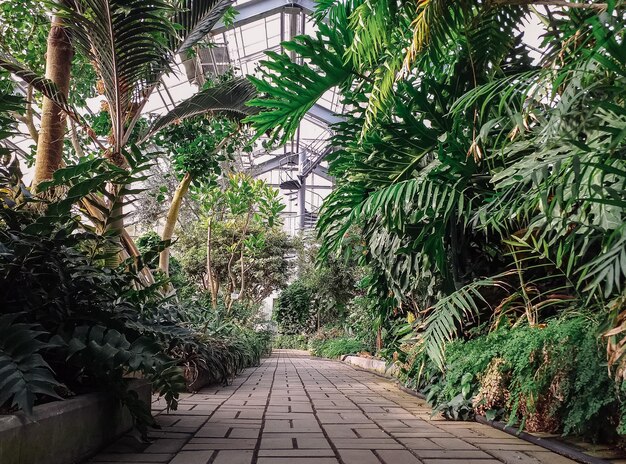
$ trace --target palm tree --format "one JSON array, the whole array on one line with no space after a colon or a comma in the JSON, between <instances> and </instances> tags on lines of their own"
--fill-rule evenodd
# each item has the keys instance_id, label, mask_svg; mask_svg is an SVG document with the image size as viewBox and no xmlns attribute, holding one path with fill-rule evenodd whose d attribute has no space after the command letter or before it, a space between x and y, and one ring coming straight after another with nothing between
<instances>
[{"instance_id":1,"label":"palm tree","mask_svg":"<svg viewBox=\"0 0 626 464\"><path fill-rule=\"evenodd\" d=\"M210 31L231 5L233 0L152 1L148 0L65 0L56 4L48 45L46 78L38 76L6 54L0 54L0 65L24 80L44 95L43 114L40 139L37 147L35 184L47 179L62 165L62 152L66 115L90 137L102 156L119 168L128 169L130 165L131 136L146 104L166 73L170 72L176 56L187 52ZM98 85L106 99L111 122L111 132L106 142L100 141L77 109L69 105L67 95L70 79L69 70L74 50L89 57L99 78ZM206 89L173 109L171 113L158 119L150 130L151 134L176 120L201 114L219 114L240 118L254 112L243 105L255 91L244 79L212 89ZM122 235L122 242L128 245L131 256L138 253L123 228L124 185L109 185L108 205L103 205L103 198L90 198L84 200L86 210L109 229Z\"/></svg>"}]
</instances>

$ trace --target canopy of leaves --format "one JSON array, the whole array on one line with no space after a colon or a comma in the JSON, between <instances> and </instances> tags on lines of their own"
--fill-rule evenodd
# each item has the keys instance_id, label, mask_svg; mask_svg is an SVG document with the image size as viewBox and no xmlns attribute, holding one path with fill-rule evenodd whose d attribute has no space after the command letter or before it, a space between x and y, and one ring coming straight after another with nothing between
<instances>
[{"instance_id":1,"label":"canopy of leaves","mask_svg":"<svg viewBox=\"0 0 626 464\"><path fill-rule=\"evenodd\" d=\"M582 307L605 315L611 310L610 325L623 308L626 268L626 220L624 148L625 11L621 6L605 12L595 7L562 7L543 15L533 8L477 1L447 2L397 2L357 0L345 3L321 2L316 19L321 26L317 35L298 39L287 45L306 58L315 52L315 59L291 62L286 55L268 55L260 80L253 81L263 95L253 103L263 111L252 118L259 132L272 128L272 134L285 142L315 97L337 85L346 108L344 121L335 125L328 162L338 185L322 206L318 230L322 240L321 259L327 259L339 252L357 255L372 271L369 290L383 318L392 319L408 313L415 317L414 330L421 347L442 367L444 346L479 323L534 323ZM532 14L548 27L537 51L522 41L523 22ZM624 353L613 338L611 361L619 362ZM623 315L610 336L624 336ZM332 65L337 74L331 79L326 67Z\"/></svg>"}]
</instances>

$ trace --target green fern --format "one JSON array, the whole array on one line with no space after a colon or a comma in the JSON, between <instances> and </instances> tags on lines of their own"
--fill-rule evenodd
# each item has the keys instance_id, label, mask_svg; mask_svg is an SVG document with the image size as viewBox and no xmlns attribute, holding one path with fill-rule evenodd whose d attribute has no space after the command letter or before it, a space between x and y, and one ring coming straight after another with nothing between
<instances>
[{"instance_id":1,"label":"green fern","mask_svg":"<svg viewBox=\"0 0 626 464\"><path fill-rule=\"evenodd\" d=\"M17 322L20 314L5 314L0 317L0 406L7 404L11 407L23 410L28 414L32 414L34 404L38 394L39 395L61 399L55 389L61 385L56 379L50 367L42 356L42 352L57 346L53 343L41 341L41 338L47 335L45 331L39 330L36 325Z\"/></svg>"}]
</instances>

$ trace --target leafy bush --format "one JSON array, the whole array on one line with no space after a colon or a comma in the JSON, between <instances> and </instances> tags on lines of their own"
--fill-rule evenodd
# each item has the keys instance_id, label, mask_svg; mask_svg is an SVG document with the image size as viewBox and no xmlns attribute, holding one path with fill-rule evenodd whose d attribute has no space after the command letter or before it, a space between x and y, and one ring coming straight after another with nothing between
<instances>
[{"instance_id":1,"label":"leafy bush","mask_svg":"<svg viewBox=\"0 0 626 464\"><path fill-rule=\"evenodd\" d=\"M316 356L334 359L343 355L356 354L364 350L364 344L360 341L353 338L339 338L335 339L329 339L315 340L313 339L309 341L309 350Z\"/></svg>"},{"instance_id":2,"label":"leafy bush","mask_svg":"<svg viewBox=\"0 0 626 464\"><path fill-rule=\"evenodd\" d=\"M300 280L296 280L280 293L277 307L274 312L273 316L278 325L279 332L283 334L296 334L304 332L308 330L311 305L312 291L310 287Z\"/></svg>"},{"instance_id":3,"label":"leafy bush","mask_svg":"<svg viewBox=\"0 0 626 464\"><path fill-rule=\"evenodd\" d=\"M68 394L103 389L114 392L128 405L142 425L150 423L149 405L142 405L127 392L124 376L137 372L152 381L158 392L164 395L171 407L175 407L177 392L184 387L182 375L169 351L169 347L192 335L189 331L166 319L156 320L150 317L150 312L159 306L158 285L137 291L137 261L130 259L117 268L103 267L111 251L111 239L80 229L74 217L56 204L48 205L50 214L37 214L24 207L16 207L10 196L9 171L3 171L2 184L5 188L0 211L0 299L3 303L0 318L0 330L4 335L0 344L0 369L4 373L0 382L0 407L23 410L30 413L36 401Z\"/></svg>"},{"instance_id":4,"label":"leafy bush","mask_svg":"<svg viewBox=\"0 0 626 464\"><path fill-rule=\"evenodd\" d=\"M308 350L308 338L304 335L279 335L274 336L272 346L277 349L287 349Z\"/></svg>"},{"instance_id":5,"label":"leafy bush","mask_svg":"<svg viewBox=\"0 0 626 464\"><path fill-rule=\"evenodd\" d=\"M178 393L186 387L181 366L202 366L216 381L227 382L243 368L256 364L270 349L270 334L223 321L220 314L207 311L206 307L189 305L184 308L168 301L161 293L162 280L150 285L138 279L139 271L153 259L158 250L150 250L143 256L129 258L119 263L120 248L117 235L108 233L101 236L86 226L73 213L72 206L94 181L88 169L81 164L55 172L55 180L72 179L73 185L60 200L47 202L38 199L36 211L27 191L16 186L15 179L20 176L11 169L0 168L0 299L3 303L0 313L0 408L4 411L23 410L29 413L37 402L84 392L101 390L113 393L130 408L142 429L153 423L148 405L143 404L127 390L124 378L130 374L148 378L157 392L165 396L169 407L175 408ZM95 174L98 181L107 178L106 164ZM110 267L110 262L119 262L118 266Z\"/></svg>"},{"instance_id":6,"label":"leafy bush","mask_svg":"<svg viewBox=\"0 0 626 464\"><path fill-rule=\"evenodd\" d=\"M503 418L531 431L545 431L580 434L596 439L601 437L606 438L615 433L615 425L620 419L615 412L619 406L622 425L626 416L626 409L621 404L615 382L609 377L603 348L598 340L599 324L594 318L580 316L554 319L537 326L502 327L495 331L466 341L458 340L449 344L445 351L445 368L443 374L418 347L412 350L401 375L407 384L424 392L436 409L451 418L468 418L475 410L492 418Z\"/></svg>"},{"instance_id":7,"label":"leafy bush","mask_svg":"<svg viewBox=\"0 0 626 464\"><path fill-rule=\"evenodd\" d=\"M345 324L355 338L362 340L369 350L373 351L376 345L377 319L375 300L364 296L356 296L348 305L349 314Z\"/></svg>"}]
</instances>

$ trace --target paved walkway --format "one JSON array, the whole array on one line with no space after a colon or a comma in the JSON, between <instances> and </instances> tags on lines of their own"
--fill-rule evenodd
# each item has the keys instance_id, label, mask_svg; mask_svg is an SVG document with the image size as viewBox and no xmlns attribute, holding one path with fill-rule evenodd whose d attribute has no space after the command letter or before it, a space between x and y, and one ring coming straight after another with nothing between
<instances>
[{"instance_id":1,"label":"paved walkway","mask_svg":"<svg viewBox=\"0 0 626 464\"><path fill-rule=\"evenodd\" d=\"M162 402L155 402L155 414L162 429L150 434L157 439L151 445L142 445L126 436L89 462L96 463L244 464L445 464L461 463L480 464L564 464L572 461L487 426L471 422L454 422L432 419L429 407L422 401L399 390L390 381L337 362L312 358L302 351L276 350L272 357L264 360L260 367L247 370L228 387L208 388L194 394L184 396L177 411L166 413Z\"/></svg>"}]
</instances>

